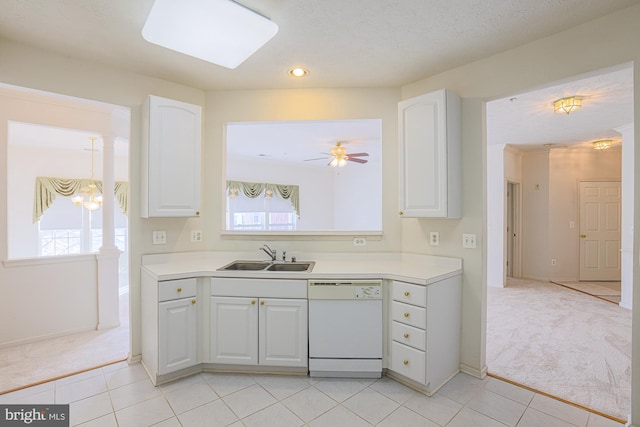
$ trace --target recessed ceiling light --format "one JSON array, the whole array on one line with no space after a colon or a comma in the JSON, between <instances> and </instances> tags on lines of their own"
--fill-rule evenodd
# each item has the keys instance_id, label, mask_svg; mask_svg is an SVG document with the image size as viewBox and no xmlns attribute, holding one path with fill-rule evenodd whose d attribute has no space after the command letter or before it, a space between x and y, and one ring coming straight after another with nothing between
<instances>
[{"instance_id":1,"label":"recessed ceiling light","mask_svg":"<svg viewBox=\"0 0 640 427\"><path fill-rule=\"evenodd\" d=\"M308 74L308 70L307 70L303 68L297 67L289 70L289 74L294 77L304 77Z\"/></svg>"},{"instance_id":2,"label":"recessed ceiling light","mask_svg":"<svg viewBox=\"0 0 640 427\"><path fill-rule=\"evenodd\" d=\"M247 8L231 0L156 0L148 16L142 31L143 38L150 42L233 70L266 43L278 32L277 24Z\"/></svg>"}]
</instances>

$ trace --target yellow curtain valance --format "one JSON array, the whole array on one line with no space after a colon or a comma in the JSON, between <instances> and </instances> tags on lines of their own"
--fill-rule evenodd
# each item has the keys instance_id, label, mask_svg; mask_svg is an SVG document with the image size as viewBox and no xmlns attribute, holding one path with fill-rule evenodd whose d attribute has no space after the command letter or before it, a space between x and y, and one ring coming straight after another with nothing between
<instances>
[{"instance_id":1,"label":"yellow curtain valance","mask_svg":"<svg viewBox=\"0 0 640 427\"><path fill-rule=\"evenodd\" d=\"M34 200L33 223L37 222L51 205L55 199L57 194L68 197L79 193L81 188L86 187L90 184L91 180L87 179L75 179L44 177L37 177L35 184L35 195ZM126 216L128 213L128 182L122 181L116 181L114 187L114 195L122 211ZM102 194L102 181L94 181L98 191Z\"/></svg>"},{"instance_id":2,"label":"yellow curtain valance","mask_svg":"<svg viewBox=\"0 0 640 427\"><path fill-rule=\"evenodd\" d=\"M299 219L300 216L299 205L299 185L290 185L267 183L258 183L238 181L227 181L227 194L231 197L237 196L241 193L249 198L255 198L263 194L268 195L276 194L283 199L288 200L294 208Z\"/></svg>"}]
</instances>

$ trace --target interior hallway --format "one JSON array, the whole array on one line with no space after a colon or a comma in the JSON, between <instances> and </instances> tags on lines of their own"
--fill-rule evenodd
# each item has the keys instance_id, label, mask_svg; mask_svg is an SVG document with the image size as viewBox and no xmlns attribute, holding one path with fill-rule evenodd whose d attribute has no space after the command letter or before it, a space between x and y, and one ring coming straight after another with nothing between
<instances>
[{"instance_id":1,"label":"interior hallway","mask_svg":"<svg viewBox=\"0 0 640 427\"><path fill-rule=\"evenodd\" d=\"M609 415L625 420L630 412L631 362L631 311L624 309L613 303L551 283L509 278L505 288L488 287L487 308L487 363L489 372L499 376Z\"/></svg>"}]
</instances>

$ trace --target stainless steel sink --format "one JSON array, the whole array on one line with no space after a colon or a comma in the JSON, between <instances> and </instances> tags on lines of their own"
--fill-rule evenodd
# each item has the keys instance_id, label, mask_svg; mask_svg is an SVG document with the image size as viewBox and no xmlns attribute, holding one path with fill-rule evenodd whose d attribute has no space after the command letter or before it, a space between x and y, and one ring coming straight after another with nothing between
<instances>
[{"instance_id":1,"label":"stainless steel sink","mask_svg":"<svg viewBox=\"0 0 640 427\"><path fill-rule=\"evenodd\" d=\"M288 263L274 263L265 269L271 271L276 271L281 272L285 271L296 272L310 272L314 266L315 262L292 262Z\"/></svg>"},{"instance_id":2,"label":"stainless steel sink","mask_svg":"<svg viewBox=\"0 0 640 427\"><path fill-rule=\"evenodd\" d=\"M218 271L262 271L285 272L311 272L316 262L311 261L297 262L260 261L240 260L236 260L218 269Z\"/></svg>"},{"instance_id":3,"label":"stainless steel sink","mask_svg":"<svg viewBox=\"0 0 640 427\"><path fill-rule=\"evenodd\" d=\"M259 261L234 261L218 269L219 270L229 271L230 270L255 271L263 270L272 264L271 262Z\"/></svg>"}]
</instances>

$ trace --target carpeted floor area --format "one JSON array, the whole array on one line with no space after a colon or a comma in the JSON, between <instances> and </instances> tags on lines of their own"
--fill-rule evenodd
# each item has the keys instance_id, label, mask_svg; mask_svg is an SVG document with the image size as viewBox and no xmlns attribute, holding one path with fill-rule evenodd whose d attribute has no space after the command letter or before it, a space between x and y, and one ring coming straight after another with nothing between
<instances>
[{"instance_id":1,"label":"carpeted floor area","mask_svg":"<svg viewBox=\"0 0 640 427\"><path fill-rule=\"evenodd\" d=\"M552 281L552 283L594 296L614 303L619 304L621 299L621 282L590 282Z\"/></svg>"},{"instance_id":2,"label":"carpeted floor area","mask_svg":"<svg viewBox=\"0 0 640 427\"><path fill-rule=\"evenodd\" d=\"M549 283L527 280L509 279L507 288L488 288L487 329L487 366L491 373L609 415L625 420L630 410L631 362L631 311L589 295Z\"/></svg>"},{"instance_id":3,"label":"carpeted floor area","mask_svg":"<svg viewBox=\"0 0 640 427\"><path fill-rule=\"evenodd\" d=\"M121 324L118 328L96 331L90 331L69 335L63 337L4 348L0 348L0 394L52 379L87 370L127 358L129 351L129 316L128 312L129 302L129 293L121 291L120 298L120 316Z\"/></svg>"}]
</instances>

